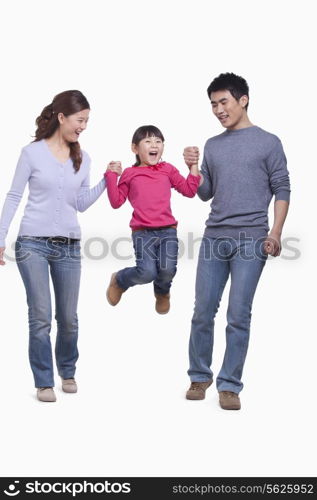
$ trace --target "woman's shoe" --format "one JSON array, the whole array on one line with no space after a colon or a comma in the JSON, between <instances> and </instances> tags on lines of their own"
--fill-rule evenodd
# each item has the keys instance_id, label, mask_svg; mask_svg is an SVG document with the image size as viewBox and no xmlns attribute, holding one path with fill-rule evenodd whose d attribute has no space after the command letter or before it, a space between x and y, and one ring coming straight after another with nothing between
<instances>
[{"instance_id":1,"label":"woman's shoe","mask_svg":"<svg viewBox=\"0 0 317 500\"><path fill-rule=\"evenodd\" d=\"M64 379L62 377L62 390L67 393L76 393L78 389L77 384L74 378Z\"/></svg>"},{"instance_id":2,"label":"woman's shoe","mask_svg":"<svg viewBox=\"0 0 317 500\"><path fill-rule=\"evenodd\" d=\"M55 402L56 400L56 396L52 387L44 387L42 388L38 388L37 391L37 399L42 402Z\"/></svg>"}]
</instances>

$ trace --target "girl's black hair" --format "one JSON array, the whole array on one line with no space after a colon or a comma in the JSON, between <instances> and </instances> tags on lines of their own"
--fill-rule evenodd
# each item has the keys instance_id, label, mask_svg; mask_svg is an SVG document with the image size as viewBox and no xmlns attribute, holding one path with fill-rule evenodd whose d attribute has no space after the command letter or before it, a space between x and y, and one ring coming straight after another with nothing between
<instances>
[{"instance_id":1,"label":"girl's black hair","mask_svg":"<svg viewBox=\"0 0 317 500\"><path fill-rule=\"evenodd\" d=\"M138 145L139 144L141 140L145 139L147 137L157 137L162 140L163 143L165 141L164 137L162 133L158 128L153 125L146 125L138 128L134 133L132 139L132 143L136 145ZM136 162L133 166L139 166L141 163L139 156L140 155L136 155Z\"/></svg>"}]
</instances>

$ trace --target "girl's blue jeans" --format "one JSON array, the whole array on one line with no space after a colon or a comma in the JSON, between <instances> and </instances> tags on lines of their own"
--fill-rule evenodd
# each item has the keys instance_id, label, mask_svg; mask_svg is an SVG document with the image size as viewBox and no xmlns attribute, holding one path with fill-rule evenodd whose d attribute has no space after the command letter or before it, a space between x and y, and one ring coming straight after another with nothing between
<instances>
[{"instance_id":1,"label":"girl's blue jeans","mask_svg":"<svg viewBox=\"0 0 317 500\"><path fill-rule=\"evenodd\" d=\"M176 229L171 227L152 230L140 230L132 232L132 237L136 261L136 266L125 268L117 272L116 276L116 280L119 286L125 290L135 285L153 282L154 290L154 294L168 294L177 269L178 242Z\"/></svg>"}]
</instances>

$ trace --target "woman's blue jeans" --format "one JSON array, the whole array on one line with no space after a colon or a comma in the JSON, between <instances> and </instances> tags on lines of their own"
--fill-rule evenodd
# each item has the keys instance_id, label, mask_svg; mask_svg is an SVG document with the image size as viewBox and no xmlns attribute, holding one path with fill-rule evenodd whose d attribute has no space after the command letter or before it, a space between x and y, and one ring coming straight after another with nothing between
<instances>
[{"instance_id":1,"label":"woman's blue jeans","mask_svg":"<svg viewBox=\"0 0 317 500\"><path fill-rule=\"evenodd\" d=\"M123 269L117 272L116 279L119 286L125 290L135 285L153 282L155 294L161 295L168 294L171 286L172 280L176 273L177 267L178 245L177 232L175 228L164 228L166 229L146 230L133 231L132 237L136 261L136 266Z\"/></svg>"},{"instance_id":2,"label":"woman's blue jeans","mask_svg":"<svg viewBox=\"0 0 317 500\"><path fill-rule=\"evenodd\" d=\"M216 381L218 391L231 391L239 394L243 387L241 379L249 342L251 311L253 299L259 279L267 258L262 249L263 240L254 240L250 238L239 240L231 238L215 238L204 237L201 244L196 277L196 293L194 313L192 320L189 348L189 354L190 366L188 371L191 381L204 382L213 378L213 373L211 369L214 334L214 319L218 309L223 291L229 276L231 280L227 313L226 346L223 362Z\"/></svg>"},{"instance_id":3,"label":"woman's blue jeans","mask_svg":"<svg viewBox=\"0 0 317 500\"><path fill-rule=\"evenodd\" d=\"M29 357L36 387L54 387L53 359L50 335L52 315L49 275L51 275L55 297L55 317L57 324L57 333L55 347L55 356L58 373L62 378L73 378L75 373L75 365L78 358L78 351L77 347L78 331L77 308L81 269L80 242L54 242L54 238L48 239L29 236L21 237L16 240L16 260L26 291L28 307L29 325Z\"/></svg>"}]
</instances>

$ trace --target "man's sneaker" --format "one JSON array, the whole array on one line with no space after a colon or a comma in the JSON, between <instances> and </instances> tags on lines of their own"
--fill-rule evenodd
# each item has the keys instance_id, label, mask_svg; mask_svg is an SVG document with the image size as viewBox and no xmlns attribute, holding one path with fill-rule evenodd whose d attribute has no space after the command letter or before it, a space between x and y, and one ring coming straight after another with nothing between
<instances>
[{"instance_id":1,"label":"man's sneaker","mask_svg":"<svg viewBox=\"0 0 317 500\"><path fill-rule=\"evenodd\" d=\"M56 401L56 397L54 391L52 387L45 387L41 388L38 388L37 391L37 399L42 402L54 402Z\"/></svg>"},{"instance_id":2,"label":"man's sneaker","mask_svg":"<svg viewBox=\"0 0 317 500\"><path fill-rule=\"evenodd\" d=\"M165 314L169 312L170 306L170 293L162 295L163 294L155 294L156 300L155 308L158 314Z\"/></svg>"},{"instance_id":3,"label":"man's sneaker","mask_svg":"<svg viewBox=\"0 0 317 500\"><path fill-rule=\"evenodd\" d=\"M62 377L62 390L67 393L76 393L78 389L76 382L74 378L64 379Z\"/></svg>"},{"instance_id":4,"label":"man's sneaker","mask_svg":"<svg viewBox=\"0 0 317 500\"><path fill-rule=\"evenodd\" d=\"M222 409L229 410L238 410L242 407L241 406L240 400L238 394L230 391L220 391L219 394L219 402Z\"/></svg>"},{"instance_id":5,"label":"man's sneaker","mask_svg":"<svg viewBox=\"0 0 317 500\"><path fill-rule=\"evenodd\" d=\"M206 382L191 382L190 388L188 390L186 394L186 399L191 400L201 400L205 399L205 393L208 387L212 384L213 380L212 379Z\"/></svg>"},{"instance_id":6,"label":"man's sneaker","mask_svg":"<svg viewBox=\"0 0 317 500\"><path fill-rule=\"evenodd\" d=\"M119 286L116 280L116 274L118 273L113 273L106 293L107 299L109 303L113 306L117 305L120 300L122 295L125 291L125 290L120 287Z\"/></svg>"}]
</instances>

